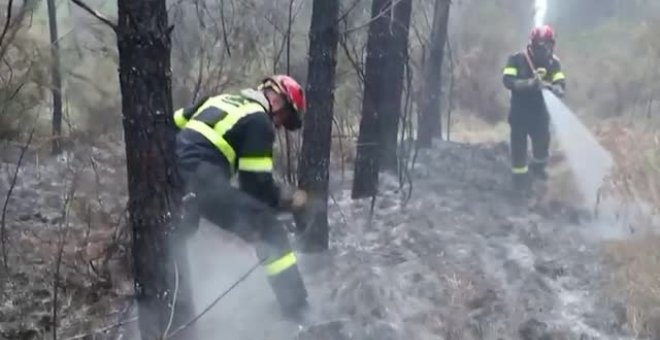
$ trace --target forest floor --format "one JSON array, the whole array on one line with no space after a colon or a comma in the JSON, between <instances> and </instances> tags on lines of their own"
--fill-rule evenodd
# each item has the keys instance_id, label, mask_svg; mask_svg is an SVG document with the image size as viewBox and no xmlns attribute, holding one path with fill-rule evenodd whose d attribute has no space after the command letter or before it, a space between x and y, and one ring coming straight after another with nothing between
<instances>
[{"instance_id":1,"label":"forest floor","mask_svg":"<svg viewBox=\"0 0 660 340\"><path fill-rule=\"evenodd\" d=\"M569 196L548 190L543 198L523 203L511 198L507 144L475 145L444 143L420 154L411 175L414 190L409 200L405 200L407 187L400 188L398 179L384 175L372 218L370 214L371 200L350 200L350 173L343 179L333 172L330 206L331 250L324 255L300 255L301 267L310 293L311 309L304 326L280 318L274 298L262 272L256 271L196 324L201 338L244 339L411 339L630 339L625 298L610 291L612 272L603 255L606 242L598 236L598 226L588 213L574 208ZM80 172L77 188L98 188L76 191L94 204L64 204L72 172L64 161L38 165L49 169L38 176L34 162L25 165L7 210L7 228L9 232L10 275L3 276L0 310L0 339L39 339L47 335L51 318L58 237L67 229L66 244L60 272L58 300L61 340L133 317L130 307L130 282L120 264L126 254L119 245L126 234L117 218L124 213L119 192L123 170L115 154L94 157L81 157L81 163L97 164ZM196 306L203 308L256 262L251 246L236 241L212 225L203 225L189 244ZM86 223L80 212L100 210L101 201L106 212ZM96 250L91 241L106 238L116 240ZM566 183L554 185L563 176L557 175L550 183L549 188L566 188ZM113 338L118 327L96 338ZM76 214L61 214L68 205Z\"/></svg>"}]
</instances>

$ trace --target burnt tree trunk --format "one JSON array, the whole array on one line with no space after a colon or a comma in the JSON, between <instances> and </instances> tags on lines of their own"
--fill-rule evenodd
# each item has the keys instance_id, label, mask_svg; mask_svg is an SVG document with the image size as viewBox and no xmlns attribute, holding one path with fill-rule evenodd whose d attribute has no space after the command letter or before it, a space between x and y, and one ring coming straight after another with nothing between
<instances>
[{"instance_id":1,"label":"burnt tree trunk","mask_svg":"<svg viewBox=\"0 0 660 340\"><path fill-rule=\"evenodd\" d=\"M328 249L328 231L327 206L329 171L335 80L336 57L339 35L338 28L339 0L314 0L312 17L309 37L310 39L308 73L306 93L308 100L308 105L307 109L310 114L305 116L303 135L303 143L300 157L299 178L299 186L307 191L320 200L320 207L311 217L310 230L303 241L304 250L311 252L323 251Z\"/></svg>"},{"instance_id":2,"label":"burnt tree trunk","mask_svg":"<svg viewBox=\"0 0 660 340\"><path fill-rule=\"evenodd\" d=\"M380 164L382 170L390 171L396 173L398 169L397 147L399 124L402 108L402 98L404 75L404 70L408 55L408 37L412 6L412 0L395 0L391 3L396 4L388 13L389 23L389 41L386 56L387 67L383 71L385 78L383 85L383 99L380 112L381 132Z\"/></svg>"},{"instance_id":3,"label":"burnt tree trunk","mask_svg":"<svg viewBox=\"0 0 660 340\"><path fill-rule=\"evenodd\" d=\"M62 110L62 97L61 92L62 86L60 60L58 36L58 28L56 12L55 0L47 0L47 7L50 36L51 50L51 89L53 101L52 106L53 110L52 119L52 148L51 153L55 155L62 153L61 142Z\"/></svg>"},{"instance_id":4,"label":"burnt tree trunk","mask_svg":"<svg viewBox=\"0 0 660 340\"><path fill-rule=\"evenodd\" d=\"M423 148L431 148L433 137L441 137L442 133L441 112L441 107L440 102L442 89L441 72L447 36L447 29L449 18L451 0L436 0L434 10L432 29L429 40L430 47L424 65L424 77L423 94L420 101L420 111L418 121L418 147Z\"/></svg>"},{"instance_id":5,"label":"burnt tree trunk","mask_svg":"<svg viewBox=\"0 0 660 340\"><path fill-rule=\"evenodd\" d=\"M116 29L119 55L119 72L128 175L129 200L128 206L133 235L133 249L136 298L138 302L140 334L143 340L159 339L164 334L174 307L174 318L170 331L194 316L187 274L187 264L181 243L174 239L175 224L179 215L182 183L175 169L174 149L175 131L172 114L170 51L171 43L165 0L118 0L118 21ZM177 282L177 299L175 307L171 304ZM193 337L182 332L179 338L184 339ZM175 280L175 272L179 273L179 280Z\"/></svg>"},{"instance_id":6,"label":"burnt tree trunk","mask_svg":"<svg viewBox=\"0 0 660 340\"><path fill-rule=\"evenodd\" d=\"M390 20L387 14L383 15L388 9L391 0L373 0L371 11L372 20L369 24L366 57L364 88L362 104L362 115L359 130L352 195L353 199L375 196L377 192L378 183L379 161L381 144L380 129L380 106L383 101L385 76L387 65L386 55L389 41L389 24Z\"/></svg>"}]
</instances>

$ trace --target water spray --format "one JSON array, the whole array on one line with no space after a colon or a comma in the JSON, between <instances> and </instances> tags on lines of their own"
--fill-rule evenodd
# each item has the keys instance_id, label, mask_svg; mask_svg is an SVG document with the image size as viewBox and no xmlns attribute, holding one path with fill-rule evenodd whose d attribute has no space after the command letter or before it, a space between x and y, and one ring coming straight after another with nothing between
<instances>
[{"instance_id":1,"label":"water spray","mask_svg":"<svg viewBox=\"0 0 660 340\"><path fill-rule=\"evenodd\" d=\"M534 23L536 28L537 27L542 26L544 23L547 11L547 0L535 0Z\"/></svg>"},{"instance_id":2,"label":"water spray","mask_svg":"<svg viewBox=\"0 0 660 340\"><path fill-rule=\"evenodd\" d=\"M576 182L577 188L584 200L584 208L598 210L597 218L608 221L604 224L610 225L617 218L613 217L615 204L609 199L604 200L601 193L607 179L614 166L614 161L609 151L602 146L591 132L568 106L551 91L543 88L542 92L547 109L558 140L565 154ZM548 7L548 0L535 0L534 13L534 26L539 27L544 25ZM535 68L528 55L527 60L531 69ZM610 229L607 233L614 234L620 233Z\"/></svg>"}]
</instances>

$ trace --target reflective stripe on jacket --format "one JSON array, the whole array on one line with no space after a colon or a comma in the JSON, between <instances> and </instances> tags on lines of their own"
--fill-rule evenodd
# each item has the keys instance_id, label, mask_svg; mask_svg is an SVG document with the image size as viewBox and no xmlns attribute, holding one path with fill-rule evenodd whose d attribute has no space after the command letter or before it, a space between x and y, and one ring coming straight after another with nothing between
<instances>
[{"instance_id":1,"label":"reflective stripe on jacket","mask_svg":"<svg viewBox=\"0 0 660 340\"><path fill-rule=\"evenodd\" d=\"M258 172L271 172L273 167L272 154L272 147L274 140L274 133L270 119L266 113L267 101L261 101L257 96L261 93L251 93L251 96L245 96L245 91L240 95L224 94L203 99L195 107L177 110L174 115L175 124L180 129L192 129L205 137L210 143L214 145L227 160L233 169Z\"/></svg>"}]
</instances>

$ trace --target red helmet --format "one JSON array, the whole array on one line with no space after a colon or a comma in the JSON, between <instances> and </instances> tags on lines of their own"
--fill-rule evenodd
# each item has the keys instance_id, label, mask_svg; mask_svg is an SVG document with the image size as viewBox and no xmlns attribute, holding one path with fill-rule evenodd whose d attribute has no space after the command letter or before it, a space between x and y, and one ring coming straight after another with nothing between
<instances>
[{"instance_id":1,"label":"red helmet","mask_svg":"<svg viewBox=\"0 0 660 340\"><path fill-rule=\"evenodd\" d=\"M296 114L283 125L289 130L298 130L302 125L302 116L306 108L306 102L304 92L299 83L291 77L287 75L274 75L263 80L259 88L269 88L284 96L293 109Z\"/></svg>"},{"instance_id":2,"label":"red helmet","mask_svg":"<svg viewBox=\"0 0 660 340\"><path fill-rule=\"evenodd\" d=\"M542 25L544 26L535 27L532 31L530 37L532 43L540 41L547 41L553 43L555 42L555 35L553 29L548 25Z\"/></svg>"}]
</instances>

